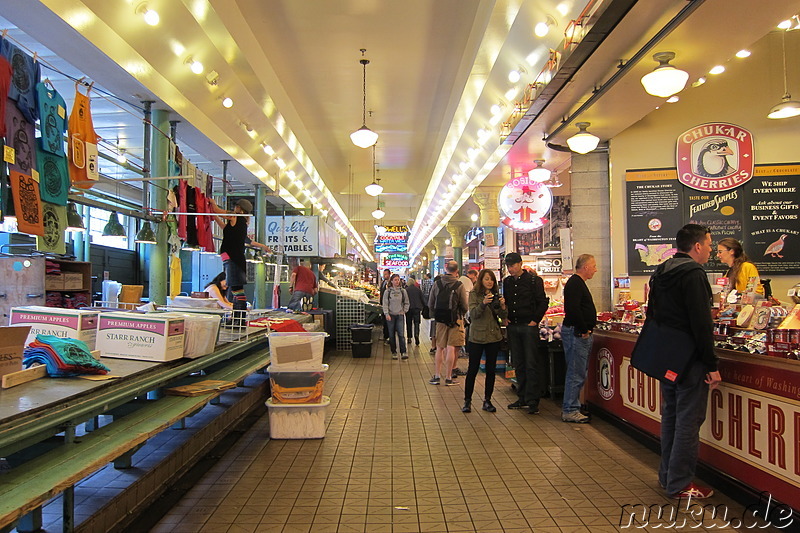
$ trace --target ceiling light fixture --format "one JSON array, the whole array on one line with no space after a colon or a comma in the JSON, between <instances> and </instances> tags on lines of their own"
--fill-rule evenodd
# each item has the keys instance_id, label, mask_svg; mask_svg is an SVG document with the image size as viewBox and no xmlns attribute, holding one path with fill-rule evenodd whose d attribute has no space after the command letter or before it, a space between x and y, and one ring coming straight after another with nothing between
<instances>
[{"instance_id":1,"label":"ceiling light fixture","mask_svg":"<svg viewBox=\"0 0 800 533\"><path fill-rule=\"evenodd\" d=\"M770 119L778 119L794 117L800 115L800 102L793 101L788 89L785 40L786 31L782 31L782 56L783 66L784 94L780 103L774 106L766 116Z\"/></svg>"},{"instance_id":2,"label":"ceiling light fixture","mask_svg":"<svg viewBox=\"0 0 800 533\"><path fill-rule=\"evenodd\" d=\"M285 162L280 158L276 158L275 161L276 165L280 168L278 169L283 169L287 166Z\"/></svg>"},{"instance_id":3,"label":"ceiling light fixture","mask_svg":"<svg viewBox=\"0 0 800 533\"><path fill-rule=\"evenodd\" d=\"M736 57L741 59L749 57L751 54L750 50L742 49L735 54Z\"/></svg>"},{"instance_id":4,"label":"ceiling light fixture","mask_svg":"<svg viewBox=\"0 0 800 533\"><path fill-rule=\"evenodd\" d=\"M679 101L680 99L677 95L673 95L666 100L667 103L675 103Z\"/></svg>"},{"instance_id":5,"label":"ceiling light fixture","mask_svg":"<svg viewBox=\"0 0 800 533\"><path fill-rule=\"evenodd\" d=\"M363 57L367 49L360 49L363 58L359 61L363 68L363 82L362 86L363 98L362 127L350 134L351 141L357 146L363 148L367 148L375 144L378 139L378 134L366 127L366 66L371 62Z\"/></svg>"},{"instance_id":6,"label":"ceiling light fixture","mask_svg":"<svg viewBox=\"0 0 800 533\"><path fill-rule=\"evenodd\" d=\"M641 78L641 82L646 92L652 95L660 97L668 97L683 90L689 78L689 74L685 71L676 68L668 63L675 58L675 52L660 52L653 55L653 59L659 62L659 65L651 72Z\"/></svg>"},{"instance_id":7,"label":"ceiling light fixture","mask_svg":"<svg viewBox=\"0 0 800 533\"><path fill-rule=\"evenodd\" d=\"M270 156L273 156L275 153L274 149L268 144L263 144L262 148L265 153Z\"/></svg>"},{"instance_id":8,"label":"ceiling light fixture","mask_svg":"<svg viewBox=\"0 0 800 533\"><path fill-rule=\"evenodd\" d=\"M595 149L599 143L600 138L587 131L587 129L591 124L588 122L578 122L574 125L579 128L579 132L566 140L567 144L572 151L581 154L585 154Z\"/></svg>"},{"instance_id":9,"label":"ceiling light fixture","mask_svg":"<svg viewBox=\"0 0 800 533\"><path fill-rule=\"evenodd\" d=\"M373 159L372 163L373 177L372 183L368 184L365 188L366 193L371 196L376 197L380 195L383 191L383 187L379 183L380 179L376 177L376 145L373 145Z\"/></svg>"},{"instance_id":10,"label":"ceiling light fixture","mask_svg":"<svg viewBox=\"0 0 800 533\"><path fill-rule=\"evenodd\" d=\"M107 223L104 227L102 234L104 236L119 237L128 238L124 228L119 221L118 216L116 211L112 211L110 215Z\"/></svg>"},{"instance_id":11,"label":"ceiling light fixture","mask_svg":"<svg viewBox=\"0 0 800 533\"><path fill-rule=\"evenodd\" d=\"M788 30L792 25L792 20L788 19L781 22L777 25L777 28L783 30Z\"/></svg>"},{"instance_id":12,"label":"ceiling light fixture","mask_svg":"<svg viewBox=\"0 0 800 533\"><path fill-rule=\"evenodd\" d=\"M126 150L123 148L119 148L118 146L118 153L116 157L116 161L120 164L126 164L128 161L126 154Z\"/></svg>"},{"instance_id":13,"label":"ceiling light fixture","mask_svg":"<svg viewBox=\"0 0 800 533\"><path fill-rule=\"evenodd\" d=\"M73 202L68 202L67 209L67 225L66 232L72 232L85 231L86 229L84 224L82 218L78 212L76 204Z\"/></svg>"},{"instance_id":14,"label":"ceiling light fixture","mask_svg":"<svg viewBox=\"0 0 800 533\"><path fill-rule=\"evenodd\" d=\"M537 23L534 28L534 32L537 37L545 37L549 32L551 27L556 25L556 21L552 16L548 15L545 21Z\"/></svg>"},{"instance_id":15,"label":"ceiling light fixture","mask_svg":"<svg viewBox=\"0 0 800 533\"><path fill-rule=\"evenodd\" d=\"M725 72L725 67L721 65L716 65L709 70L709 74L716 75L720 74Z\"/></svg>"},{"instance_id":16,"label":"ceiling light fixture","mask_svg":"<svg viewBox=\"0 0 800 533\"><path fill-rule=\"evenodd\" d=\"M222 102L222 106L227 109L229 109L233 107L234 103L231 97L225 97L221 98Z\"/></svg>"},{"instance_id":17,"label":"ceiling light fixture","mask_svg":"<svg viewBox=\"0 0 800 533\"><path fill-rule=\"evenodd\" d=\"M142 15L146 23L151 26L157 26L160 20L159 14L154 10L149 8L145 1L137 6L136 13Z\"/></svg>"},{"instance_id":18,"label":"ceiling light fixture","mask_svg":"<svg viewBox=\"0 0 800 533\"><path fill-rule=\"evenodd\" d=\"M528 172L528 177L536 182L543 183L549 180L551 176L551 172L543 167L545 160L536 160L533 162L537 165Z\"/></svg>"},{"instance_id":19,"label":"ceiling light fixture","mask_svg":"<svg viewBox=\"0 0 800 533\"><path fill-rule=\"evenodd\" d=\"M199 61L195 60L192 56L188 56L184 62L187 66L188 65L192 72L196 74L202 74L204 68L203 64Z\"/></svg>"},{"instance_id":20,"label":"ceiling light fixture","mask_svg":"<svg viewBox=\"0 0 800 533\"><path fill-rule=\"evenodd\" d=\"M470 218L472 222L477 222L479 218L478 214L474 213L473 213Z\"/></svg>"},{"instance_id":21,"label":"ceiling light fixture","mask_svg":"<svg viewBox=\"0 0 800 533\"><path fill-rule=\"evenodd\" d=\"M694 88L694 87L698 87L702 85L707 81L705 77L700 77L694 82L693 82L691 86Z\"/></svg>"},{"instance_id":22,"label":"ceiling light fixture","mask_svg":"<svg viewBox=\"0 0 800 533\"><path fill-rule=\"evenodd\" d=\"M149 221L145 221L142 227L137 234L135 238L135 243L146 244L156 244L157 242L156 236L151 226Z\"/></svg>"},{"instance_id":23,"label":"ceiling light fixture","mask_svg":"<svg viewBox=\"0 0 800 533\"><path fill-rule=\"evenodd\" d=\"M377 208L371 213L373 217L374 218L378 220L382 219L385 215L386 214L384 210L382 208L383 205L382 201L381 203L379 198L378 197Z\"/></svg>"}]
</instances>

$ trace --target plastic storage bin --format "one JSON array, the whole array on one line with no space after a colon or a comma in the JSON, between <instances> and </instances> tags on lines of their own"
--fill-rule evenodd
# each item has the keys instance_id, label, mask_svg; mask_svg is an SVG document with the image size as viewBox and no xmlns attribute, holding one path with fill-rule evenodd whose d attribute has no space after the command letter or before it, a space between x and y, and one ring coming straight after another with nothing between
<instances>
[{"instance_id":1,"label":"plastic storage bin","mask_svg":"<svg viewBox=\"0 0 800 533\"><path fill-rule=\"evenodd\" d=\"M325 422L326 409L330 402L330 398L325 396L320 404L274 404L271 397L266 403L269 412L270 438L275 439L313 439L324 438L326 429Z\"/></svg>"},{"instance_id":2,"label":"plastic storage bin","mask_svg":"<svg viewBox=\"0 0 800 533\"><path fill-rule=\"evenodd\" d=\"M323 397L324 377L328 368L328 364L323 364L316 372L307 372L285 371L277 365L270 365L267 369L269 373L272 393L272 403L277 404L311 404L320 403Z\"/></svg>"},{"instance_id":3,"label":"plastic storage bin","mask_svg":"<svg viewBox=\"0 0 800 533\"><path fill-rule=\"evenodd\" d=\"M349 328L352 340L351 339L352 358L367 358L371 357L372 349L372 338L373 324L351 324Z\"/></svg>"},{"instance_id":4,"label":"plastic storage bin","mask_svg":"<svg viewBox=\"0 0 800 533\"><path fill-rule=\"evenodd\" d=\"M280 365L284 371L317 371L322 364L324 349L324 343L328 333L322 332L293 332L289 333L276 332L268 334L271 364Z\"/></svg>"}]
</instances>

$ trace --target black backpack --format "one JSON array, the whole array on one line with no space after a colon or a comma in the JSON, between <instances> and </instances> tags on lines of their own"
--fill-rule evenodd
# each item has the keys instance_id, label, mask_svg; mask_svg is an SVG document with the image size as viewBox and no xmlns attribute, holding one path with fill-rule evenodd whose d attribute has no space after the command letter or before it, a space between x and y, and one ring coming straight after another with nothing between
<instances>
[{"instance_id":1,"label":"black backpack","mask_svg":"<svg viewBox=\"0 0 800 533\"><path fill-rule=\"evenodd\" d=\"M445 324L449 327L455 326L460 316L459 312L460 308L460 304L458 291L462 284L460 281L450 284L445 285L440 279L437 283L439 289L436 298L433 318L436 322Z\"/></svg>"}]
</instances>

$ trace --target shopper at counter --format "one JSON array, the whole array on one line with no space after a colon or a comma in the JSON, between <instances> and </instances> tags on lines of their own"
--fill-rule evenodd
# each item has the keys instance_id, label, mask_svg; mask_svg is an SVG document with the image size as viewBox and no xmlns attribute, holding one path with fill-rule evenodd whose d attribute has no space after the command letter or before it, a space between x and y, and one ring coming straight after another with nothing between
<instances>
[{"instance_id":1,"label":"shopper at counter","mask_svg":"<svg viewBox=\"0 0 800 533\"><path fill-rule=\"evenodd\" d=\"M303 300L307 298L312 298L318 291L317 279L312 270L304 265L304 260L300 259L298 265L293 271L290 278L290 291L292 295L287 307L291 309L299 311L303 310Z\"/></svg>"},{"instance_id":2,"label":"shopper at counter","mask_svg":"<svg viewBox=\"0 0 800 533\"><path fill-rule=\"evenodd\" d=\"M721 381L713 344L713 324L711 316L711 290L705 271L701 266L709 260L712 249L711 235L706 227L695 224L687 224L678 231L676 238L678 253L657 267L649 282L650 290L647 319L691 333L694 340L694 358L678 383L661 381L662 408L661 423L661 462L659 470L659 482L669 497L703 499L713 495L712 489L693 483L698 453L700 428L705 419L709 389L715 389Z\"/></svg>"},{"instance_id":3,"label":"shopper at counter","mask_svg":"<svg viewBox=\"0 0 800 533\"><path fill-rule=\"evenodd\" d=\"M204 291L208 292L209 297L216 299L221 307L227 309L232 309L232 303L227 298L228 283L227 285L225 272L223 271L216 276L205 286Z\"/></svg>"},{"instance_id":4,"label":"shopper at counter","mask_svg":"<svg viewBox=\"0 0 800 533\"><path fill-rule=\"evenodd\" d=\"M597 271L596 259L591 254L581 254L575 261L575 272L564 286L564 305L565 315L562 326L561 333L566 365L564 392L561 418L563 422L578 423L589 423L589 417L580 412L580 393L583 388L588 368L588 357L592 344L592 332L596 324L596 309L586 281L592 278Z\"/></svg>"},{"instance_id":5,"label":"shopper at counter","mask_svg":"<svg viewBox=\"0 0 800 533\"><path fill-rule=\"evenodd\" d=\"M410 345L412 337L418 347L420 344L420 332L421 314L422 310L425 305L423 298L423 294L414 276L410 276L408 282L406 289L410 302L410 306L406 315L407 338Z\"/></svg>"},{"instance_id":6,"label":"shopper at counter","mask_svg":"<svg viewBox=\"0 0 800 533\"><path fill-rule=\"evenodd\" d=\"M729 281L729 286L741 293L745 292L749 279L755 276L756 280L755 288L757 292L763 293L763 288L758 281L759 275L757 268L749 259L738 240L731 238L722 238L717 245L717 256L722 263L729 267L726 276Z\"/></svg>"},{"instance_id":7,"label":"shopper at counter","mask_svg":"<svg viewBox=\"0 0 800 533\"><path fill-rule=\"evenodd\" d=\"M402 360L408 359L405 332L405 318L410 306L409 297L406 290L401 285L401 280L399 274L393 274L390 279L390 286L385 290L382 301L383 311L385 316L389 334L389 342L393 360L398 358L397 349L397 341L399 338L399 347Z\"/></svg>"},{"instance_id":8,"label":"shopper at counter","mask_svg":"<svg viewBox=\"0 0 800 533\"><path fill-rule=\"evenodd\" d=\"M471 412L471 402L475 381L480 365L481 358L485 353L485 368L486 372L484 398L482 409L489 412L497 412L491 401L496 373L496 363L502 337L500 323L507 318L507 310L505 299L500 295L496 278L493 270L485 269L478 274L473 290L469 294L469 310L471 321L469 332L469 364L465 382L465 400L461 412Z\"/></svg>"},{"instance_id":9,"label":"shopper at counter","mask_svg":"<svg viewBox=\"0 0 800 533\"><path fill-rule=\"evenodd\" d=\"M543 281L539 276L524 270L521 255L513 251L504 256L509 275L503 280L503 294L507 302L509 323L507 331L510 353L516 374L518 400L508 405L508 409L528 408L528 414L538 414L543 367L542 357L538 348L539 340L539 323L547 310L549 300L545 293Z\"/></svg>"}]
</instances>

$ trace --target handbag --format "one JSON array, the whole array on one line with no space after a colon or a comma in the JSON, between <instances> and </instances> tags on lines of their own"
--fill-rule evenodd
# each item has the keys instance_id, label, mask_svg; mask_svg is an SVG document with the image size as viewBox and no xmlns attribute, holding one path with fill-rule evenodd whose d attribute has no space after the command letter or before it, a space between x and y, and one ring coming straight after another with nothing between
<instances>
[{"instance_id":1,"label":"handbag","mask_svg":"<svg viewBox=\"0 0 800 533\"><path fill-rule=\"evenodd\" d=\"M430 311L428 306L426 305L424 305L421 312L423 318L426 319L430 319Z\"/></svg>"},{"instance_id":2,"label":"handbag","mask_svg":"<svg viewBox=\"0 0 800 533\"><path fill-rule=\"evenodd\" d=\"M659 323L654 318L649 318L645 322L631 354L631 366L664 383L679 383L694 358L695 343L693 337L685 331Z\"/></svg>"}]
</instances>

